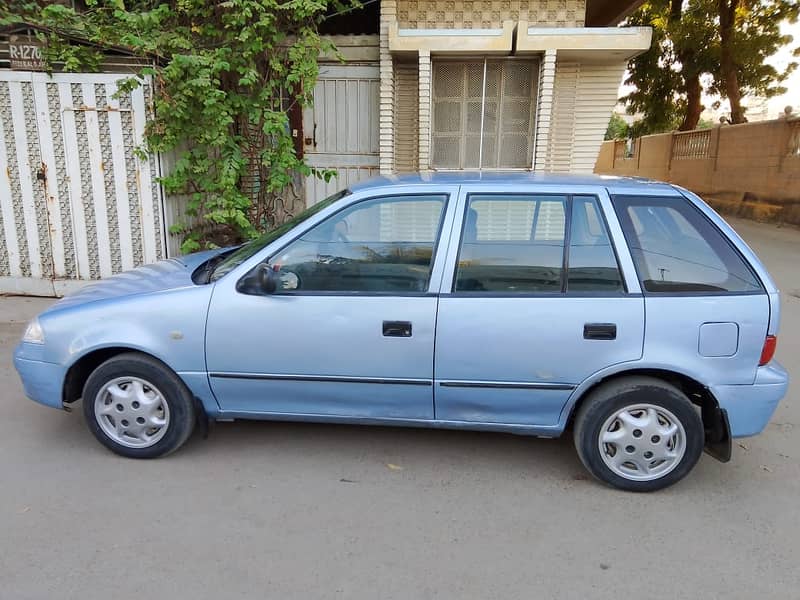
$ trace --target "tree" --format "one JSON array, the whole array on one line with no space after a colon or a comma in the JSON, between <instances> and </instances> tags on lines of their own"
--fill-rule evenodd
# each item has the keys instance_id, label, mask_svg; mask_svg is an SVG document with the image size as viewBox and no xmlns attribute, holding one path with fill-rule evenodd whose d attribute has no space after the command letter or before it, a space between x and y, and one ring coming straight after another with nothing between
<instances>
[{"instance_id":1,"label":"tree","mask_svg":"<svg viewBox=\"0 0 800 600\"><path fill-rule=\"evenodd\" d=\"M310 175L313 171L296 152L288 114L308 104L318 72L317 59L321 52L334 49L319 36L318 27L329 10L345 10L356 0L227 0L220 2L188 0L85 0L85 9L79 12L62 4L16 0L10 9L0 9L0 24L23 20L43 27L49 61L62 63L67 71L97 66L99 50L69 41L78 38L101 47L118 46L151 60L153 64L119 85L123 93L143 84L145 76L155 78L155 115L146 128L146 152L178 152L175 170L161 181L167 193L190 193L189 211L200 221L197 226L181 228L186 237L181 249L189 251L217 244L228 244L252 237L261 229L273 227L292 215L284 196L292 184L293 174ZM255 163L260 187L255 200L246 194L242 182ZM330 178L331 172L322 171L318 175Z\"/></svg>"},{"instance_id":2,"label":"tree","mask_svg":"<svg viewBox=\"0 0 800 600\"><path fill-rule=\"evenodd\" d=\"M628 24L653 27L653 43L647 52L631 60L626 83L636 88L624 98L629 112L645 115L633 126L636 133L652 133L674 129L688 130L696 127L703 109L701 97L705 94L718 94L731 100L732 122L742 122L744 118L740 103L741 94L748 93L769 97L786 91L780 85L797 65L792 63L781 73L764 61L783 45L791 43L792 37L779 34L781 21L797 19L800 5L794 0L650 0L629 18Z\"/></svg>"},{"instance_id":3,"label":"tree","mask_svg":"<svg viewBox=\"0 0 800 600\"><path fill-rule=\"evenodd\" d=\"M705 44L697 41L702 38L710 19L707 1L688 3L683 0L651 0L629 18L628 25L653 27L653 40L649 50L629 62L629 75L625 83L636 88L621 100L627 102L629 113L643 113L643 118L634 125L637 134L657 133L675 129L690 130L695 127L703 109L701 101L702 94L701 75L712 68L713 55Z\"/></svg>"},{"instance_id":4,"label":"tree","mask_svg":"<svg viewBox=\"0 0 800 600\"><path fill-rule=\"evenodd\" d=\"M604 139L609 140L626 139L628 135L629 126L620 115L616 113L612 113L605 135Z\"/></svg>"},{"instance_id":5,"label":"tree","mask_svg":"<svg viewBox=\"0 0 800 600\"><path fill-rule=\"evenodd\" d=\"M779 48L792 42L792 36L781 35L780 26L783 21L796 22L800 13L800 4L795 0L717 0L718 39L714 49L718 54L718 69L711 72L715 78L710 90L727 98L730 104L730 122L735 123L745 122L746 118L741 103L741 96L746 93L768 97L785 93L786 89L780 85L798 65L794 62L790 63L785 71L779 72L765 60Z\"/></svg>"}]
</instances>

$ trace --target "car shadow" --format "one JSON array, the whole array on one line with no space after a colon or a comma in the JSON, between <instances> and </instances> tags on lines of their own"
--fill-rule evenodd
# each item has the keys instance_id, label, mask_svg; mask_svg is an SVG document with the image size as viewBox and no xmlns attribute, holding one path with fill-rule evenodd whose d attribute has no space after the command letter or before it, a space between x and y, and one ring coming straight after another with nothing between
<instances>
[{"instance_id":1,"label":"car shadow","mask_svg":"<svg viewBox=\"0 0 800 600\"><path fill-rule=\"evenodd\" d=\"M242 420L228 423L217 423L212 425L206 438L197 431L188 444L176 453L187 458L210 455L232 461L257 455L276 460L303 458L311 461L318 459L326 464L353 465L377 462L390 469L394 466L405 468L409 465L424 465L429 468L447 468L456 470L501 469L507 473L518 472L527 476L546 475L569 480L591 479L576 456L569 432L556 440L502 433L421 428Z\"/></svg>"}]
</instances>

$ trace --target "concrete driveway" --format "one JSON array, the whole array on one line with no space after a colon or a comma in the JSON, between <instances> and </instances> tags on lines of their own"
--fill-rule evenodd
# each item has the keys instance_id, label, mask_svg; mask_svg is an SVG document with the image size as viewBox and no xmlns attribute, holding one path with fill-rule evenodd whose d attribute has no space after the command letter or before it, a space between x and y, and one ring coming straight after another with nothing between
<instances>
[{"instance_id":1,"label":"concrete driveway","mask_svg":"<svg viewBox=\"0 0 800 600\"><path fill-rule=\"evenodd\" d=\"M66 414L25 400L10 355L27 319L49 304L47 300L12 298L0 302L0 599L293 599L331 598L396 599L620 599L681 598L702 599L800 599L800 390L796 381L764 434L735 444L733 461L725 466L705 455L687 480L659 494L637 495L610 490L587 477L568 438L552 441L496 434L275 423L219 423L207 441L196 435L185 448L164 460L136 461L119 458L101 447L87 432L80 413ZM777 356L800 381L800 231L737 221L735 225L761 256L784 291L784 317Z\"/></svg>"}]
</instances>

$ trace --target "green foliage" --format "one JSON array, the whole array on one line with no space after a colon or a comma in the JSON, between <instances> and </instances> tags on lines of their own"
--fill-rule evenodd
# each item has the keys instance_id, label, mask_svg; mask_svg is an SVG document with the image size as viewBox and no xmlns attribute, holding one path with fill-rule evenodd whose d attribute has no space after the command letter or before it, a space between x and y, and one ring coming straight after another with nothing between
<instances>
[{"instance_id":1,"label":"green foliage","mask_svg":"<svg viewBox=\"0 0 800 600\"><path fill-rule=\"evenodd\" d=\"M629 75L625 83L634 87L633 91L622 98L630 114L641 114L642 118L631 127L635 134L659 133L677 128L692 129L697 126L703 108L701 98L703 94L729 96L722 67L722 41L718 3L733 2L737 4L734 34L731 43L740 94L750 94L769 97L786 92L781 84L798 65L791 63L781 72L764 61L783 46L792 43L792 37L779 34L781 21L796 21L800 7L796 0L649 0L627 20L627 25L653 27L653 40L650 50L628 62Z\"/></svg>"},{"instance_id":2,"label":"green foliage","mask_svg":"<svg viewBox=\"0 0 800 600\"><path fill-rule=\"evenodd\" d=\"M618 113L612 113L605 135L604 140L610 140L625 139L628 137L629 127L623 118Z\"/></svg>"},{"instance_id":3,"label":"green foliage","mask_svg":"<svg viewBox=\"0 0 800 600\"><path fill-rule=\"evenodd\" d=\"M781 72L765 61L779 48L794 42L791 35L782 35L780 27L783 22L796 22L800 14L800 4L795 0L717 0L717 19L721 33L720 40L709 48L718 67L711 72L713 78L708 91L728 98L731 103L733 122L744 121L744 114L739 105L739 99L744 93L768 98L785 93L787 89L781 85L798 66L796 62L792 62ZM800 55L800 47L796 47L793 54Z\"/></svg>"},{"instance_id":4,"label":"green foliage","mask_svg":"<svg viewBox=\"0 0 800 600\"><path fill-rule=\"evenodd\" d=\"M711 20L709 9L711 0L689 0L687 7L679 0L652 0L647 2L629 18L628 24L638 26L648 26L653 28L653 38L650 50L628 62L629 74L625 83L634 86L634 90L622 99L627 105L629 114L641 113L642 117L631 127L638 136L669 131L677 128L692 129L702 109L700 105L700 75L713 67L702 38L707 35Z\"/></svg>"},{"instance_id":5,"label":"green foliage","mask_svg":"<svg viewBox=\"0 0 800 600\"><path fill-rule=\"evenodd\" d=\"M175 168L161 181L167 193L188 195L193 225L181 224L174 229L186 234L182 249L188 251L254 237L259 229L273 227L292 215L283 197L297 175L308 176L313 170L296 154L288 114L310 104L318 70L317 59L321 52L335 52L333 47L319 36L318 27L327 12L361 5L354 0L226 0L218 3L204 0L85 0L86 9L79 12L60 4L16 2L0 16L6 22L23 21L43 27L47 47L46 56L65 70L97 69L101 47L122 47L152 63L120 84L121 92L131 91L151 76L155 82L154 117L147 126L145 152L176 152ZM255 202L244 187L245 176L254 177L259 182ZM69 42L75 39L87 40L96 47ZM320 177L331 177L331 172L319 172Z\"/></svg>"}]
</instances>

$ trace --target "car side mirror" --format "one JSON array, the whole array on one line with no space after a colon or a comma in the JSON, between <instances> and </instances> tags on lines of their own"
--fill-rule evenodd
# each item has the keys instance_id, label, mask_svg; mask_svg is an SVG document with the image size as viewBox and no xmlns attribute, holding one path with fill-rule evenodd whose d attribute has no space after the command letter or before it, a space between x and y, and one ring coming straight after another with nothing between
<instances>
[{"instance_id":1,"label":"car side mirror","mask_svg":"<svg viewBox=\"0 0 800 600\"><path fill-rule=\"evenodd\" d=\"M276 267L263 263L258 266L257 279L259 287L264 294L273 294L276 290L278 286L278 282L277 267Z\"/></svg>"}]
</instances>

